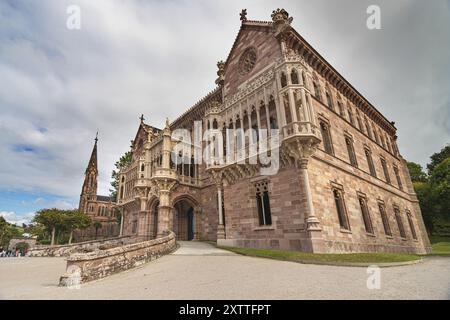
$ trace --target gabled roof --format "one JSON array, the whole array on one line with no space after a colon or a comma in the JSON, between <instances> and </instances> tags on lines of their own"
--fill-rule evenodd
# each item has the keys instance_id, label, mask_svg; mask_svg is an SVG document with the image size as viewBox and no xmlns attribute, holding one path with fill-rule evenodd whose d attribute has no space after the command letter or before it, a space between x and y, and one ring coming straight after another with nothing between
<instances>
[{"instance_id":1,"label":"gabled roof","mask_svg":"<svg viewBox=\"0 0 450 320\"><path fill-rule=\"evenodd\" d=\"M146 125L142 119L141 121L136 134L133 140L135 142L138 137L139 133L140 133L141 129L145 131L148 135L148 133L156 134L160 132L161 130L161 129L151 126L147 124Z\"/></svg>"},{"instance_id":2,"label":"gabled roof","mask_svg":"<svg viewBox=\"0 0 450 320\"><path fill-rule=\"evenodd\" d=\"M341 88L345 88L346 94L348 94L354 98L356 97L370 108L364 111L366 114L370 115L372 119L377 118L376 122L390 133L394 135L396 131L396 128L393 122L391 122L382 114L357 90L325 59L291 26L288 32L288 34L304 47L308 49L309 53L309 58L313 57L316 62L317 60L317 67L321 61L324 69L334 74L334 78ZM273 21L268 21L241 20L242 22L238 33L225 62L225 72L235 49L244 30L257 27L262 28L268 28L273 29ZM293 43L286 42L292 47ZM302 52L303 55L306 52Z\"/></svg>"},{"instance_id":3,"label":"gabled roof","mask_svg":"<svg viewBox=\"0 0 450 320\"><path fill-rule=\"evenodd\" d=\"M266 21L262 21L244 20L246 21L242 21L240 28L237 34L234 42L232 46L225 62L225 71L228 65L228 64L233 52L235 49L244 30L254 27L259 27L271 29L272 27L272 22Z\"/></svg>"}]
</instances>

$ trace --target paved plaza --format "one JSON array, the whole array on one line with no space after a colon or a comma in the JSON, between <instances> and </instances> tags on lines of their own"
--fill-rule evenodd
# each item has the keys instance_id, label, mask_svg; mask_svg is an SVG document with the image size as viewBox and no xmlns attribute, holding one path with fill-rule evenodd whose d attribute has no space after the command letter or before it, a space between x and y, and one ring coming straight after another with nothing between
<instances>
[{"instance_id":1,"label":"paved plaza","mask_svg":"<svg viewBox=\"0 0 450 320\"><path fill-rule=\"evenodd\" d=\"M381 290L368 290L367 285L367 269L359 267L344 267L311 265L242 256L219 249L210 244L202 242L181 242L181 247L174 253L149 263L144 266L103 279L82 285L79 289L70 289L57 286L59 277L65 270L65 258L0 258L0 299L7 299L450 299L450 257L426 257L422 263L398 267L381 268Z\"/></svg>"}]
</instances>

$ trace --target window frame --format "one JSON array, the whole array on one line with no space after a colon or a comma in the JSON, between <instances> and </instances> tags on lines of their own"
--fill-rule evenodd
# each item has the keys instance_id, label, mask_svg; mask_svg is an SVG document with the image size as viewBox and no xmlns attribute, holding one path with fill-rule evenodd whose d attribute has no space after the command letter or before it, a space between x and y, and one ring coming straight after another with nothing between
<instances>
[{"instance_id":1,"label":"window frame","mask_svg":"<svg viewBox=\"0 0 450 320\"><path fill-rule=\"evenodd\" d=\"M384 175L386 183L390 184L391 186L392 182L390 178L389 172L386 159L382 156L380 157L380 161Z\"/></svg>"},{"instance_id":2,"label":"window frame","mask_svg":"<svg viewBox=\"0 0 450 320\"><path fill-rule=\"evenodd\" d=\"M331 135L331 127L328 121L322 118L319 118L319 127L322 137L322 139L323 151L328 154L333 156L335 155L334 150L333 141ZM329 143L330 152L327 151L327 148L325 143L325 139L323 138L322 125L325 127L327 134L327 136Z\"/></svg>"},{"instance_id":3,"label":"window frame","mask_svg":"<svg viewBox=\"0 0 450 320\"><path fill-rule=\"evenodd\" d=\"M410 230L413 240L418 240L417 234L413 219L411 212L407 209L406 212L406 214Z\"/></svg>"},{"instance_id":4,"label":"window frame","mask_svg":"<svg viewBox=\"0 0 450 320\"><path fill-rule=\"evenodd\" d=\"M393 237L392 230L391 225L390 227L389 217L387 213L385 203L381 201L378 201L378 210L381 217L382 222L383 226L384 233L387 237L391 238Z\"/></svg>"},{"instance_id":5,"label":"window frame","mask_svg":"<svg viewBox=\"0 0 450 320\"><path fill-rule=\"evenodd\" d=\"M350 222L348 214L348 211L345 202L344 191L342 187L343 186L336 185L332 183L331 189L332 193L333 200L337 216L340 229L341 232L351 233L351 229ZM336 198L336 193L339 197L340 201L340 207ZM339 207L342 211L341 213L339 209Z\"/></svg>"},{"instance_id":6,"label":"window frame","mask_svg":"<svg viewBox=\"0 0 450 320\"><path fill-rule=\"evenodd\" d=\"M374 237L375 233L373 223L371 218L370 213L368 206L367 199L366 195L359 192L357 192L357 196L358 202L360 208L361 214L363 220L364 228L366 232L368 235L373 235Z\"/></svg>"},{"instance_id":7,"label":"window frame","mask_svg":"<svg viewBox=\"0 0 450 320\"><path fill-rule=\"evenodd\" d=\"M398 206L394 205L394 215L397 223L397 227L399 231L400 238L404 240L406 240L406 229L405 231L403 220L402 220L400 208Z\"/></svg>"},{"instance_id":8,"label":"window frame","mask_svg":"<svg viewBox=\"0 0 450 320\"><path fill-rule=\"evenodd\" d=\"M344 134L345 143L346 145L347 153L349 157L349 162L353 167L358 168L358 163L356 153L354 146L354 142L353 138L349 135L348 134Z\"/></svg>"}]
</instances>

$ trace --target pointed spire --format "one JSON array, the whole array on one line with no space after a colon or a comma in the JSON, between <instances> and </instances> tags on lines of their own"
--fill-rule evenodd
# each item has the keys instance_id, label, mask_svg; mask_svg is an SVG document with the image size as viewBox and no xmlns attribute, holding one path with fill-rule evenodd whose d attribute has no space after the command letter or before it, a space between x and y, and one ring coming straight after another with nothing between
<instances>
[{"instance_id":1,"label":"pointed spire","mask_svg":"<svg viewBox=\"0 0 450 320\"><path fill-rule=\"evenodd\" d=\"M94 139L95 141L93 149L91 155L88 165L87 170L86 168L86 173L90 171L90 169L95 169L93 170L97 171L97 149L98 135L98 131L97 131L95 139Z\"/></svg>"}]
</instances>

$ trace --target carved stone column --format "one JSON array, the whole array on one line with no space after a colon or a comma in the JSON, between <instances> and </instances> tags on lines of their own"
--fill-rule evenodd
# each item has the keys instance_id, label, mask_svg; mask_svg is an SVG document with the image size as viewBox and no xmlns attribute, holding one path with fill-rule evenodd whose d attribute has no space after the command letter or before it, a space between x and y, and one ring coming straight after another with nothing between
<instances>
[{"instance_id":1,"label":"carved stone column","mask_svg":"<svg viewBox=\"0 0 450 320\"><path fill-rule=\"evenodd\" d=\"M213 170L210 172L213 180L217 188L218 202L217 200L218 210L218 220L217 235L217 239L224 239L226 238L226 234L225 230L223 213L222 202L223 191L222 172L219 170Z\"/></svg>"},{"instance_id":2,"label":"carved stone column","mask_svg":"<svg viewBox=\"0 0 450 320\"><path fill-rule=\"evenodd\" d=\"M296 106L295 101L294 94L292 90L290 90L288 91L289 99L290 110L292 117L292 122L296 122L300 120L298 119L297 118Z\"/></svg>"},{"instance_id":3,"label":"carved stone column","mask_svg":"<svg viewBox=\"0 0 450 320\"><path fill-rule=\"evenodd\" d=\"M271 130L270 123L270 118L268 105L266 102L264 106L265 108L266 120L268 133L267 134L268 138L270 135L270 128Z\"/></svg>"},{"instance_id":4,"label":"carved stone column","mask_svg":"<svg viewBox=\"0 0 450 320\"><path fill-rule=\"evenodd\" d=\"M310 108L307 103L305 91L302 87L301 92L301 99L303 108L304 118L305 120L303 121L312 122L311 120Z\"/></svg>"},{"instance_id":5,"label":"carved stone column","mask_svg":"<svg viewBox=\"0 0 450 320\"><path fill-rule=\"evenodd\" d=\"M149 215L149 211L147 209L147 197L143 196L138 198L138 200L140 203L140 208L138 218L139 219L138 226L138 236L143 240L148 238L149 234L149 223L148 219Z\"/></svg>"},{"instance_id":6,"label":"carved stone column","mask_svg":"<svg viewBox=\"0 0 450 320\"><path fill-rule=\"evenodd\" d=\"M125 208L121 207L121 219L120 226L119 235L120 237L123 236L124 219L125 218L124 215L124 209Z\"/></svg>"},{"instance_id":7,"label":"carved stone column","mask_svg":"<svg viewBox=\"0 0 450 320\"><path fill-rule=\"evenodd\" d=\"M320 231L321 229L319 221L315 215L314 208L312 200L312 195L309 181L308 170L307 171L308 159L304 158L299 160L300 171L301 175L301 184L303 189L305 193L306 201L306 221L307 231Z\"/></svg>"},{"instance_id":8,"label":"carved stone column","mask_svg":"<svg viewBox=\"0 0 450 320\"><path fill-rule=\"evenodd\" d=\"M164 236L169 231L173 230L173 223L172 210L173 208L170 203L170 190L175 186L175 181L160 180L158 181L159 193L159 200L160 202L158 212L158 217L157 236L158 238Z\"/></svg>"},{"instance_id":9,"label":"carved stone column","mask_svg":"<svg viewBox=\"0 0 450 320\"><path fill-rule=\"evenodd\" d=\"M158 216L157 237L161 237L173 229L173 224L172 207L170 201L170 193L171 191L177 183L177 176L176 171L170 168L171 138L171 133L168 118L166 121L166 126L163 133L163 156L162 167L156 171L153 180L159 192L159 205Z\"/></svg>"},{"instance_id":10,"label":"carved stone column","mask_svg":"<svg viewBox=\"0 0 450 320\"><path fill-rule=\"evenodd\" d=\"M225 231L223 218L222 197L222 190L221 186L219 186L217 187L218 195L218 223L217 238L220 239L225 239Z\"/></svg>"}]
</instances>

